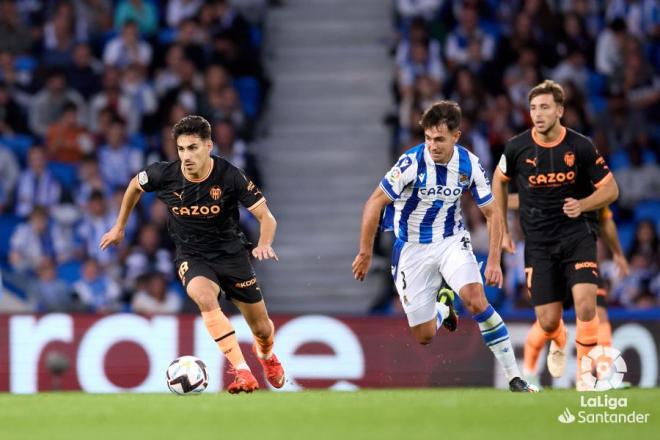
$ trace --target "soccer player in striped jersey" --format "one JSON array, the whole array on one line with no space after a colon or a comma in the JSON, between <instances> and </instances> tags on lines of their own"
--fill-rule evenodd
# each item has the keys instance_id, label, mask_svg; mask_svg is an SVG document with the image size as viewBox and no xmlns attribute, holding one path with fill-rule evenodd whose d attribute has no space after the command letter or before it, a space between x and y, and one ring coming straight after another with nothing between
<instances>
[{"instance_id":1,"label":"soccer player in striped jersey","mask_svg":"<svg viewBox=\"0 0 660 440\"><path fill-rule=\"evenodd\" d=\"M451 290L458 292L465 306L479 325L484 341L494 354L507 376L510 390L518 392L537 391L523 380L517 365L507 328L499 315L487 301L479 268L471 247L470 235L462 220L460 204L461 195L468 190L486 217L489 231L489 256L485 272L488 285L502 285L502 272L500 266L500 251L503 229L501 214L495 207L489 181L477 157L456 143L460 136L461 110L457 103L450 101L440 101L424 112L420 122L425 134L425 142L408 150L387 174L365 204L362 221L360 248L352 266L354 278L362 282L368 273L372 259L373 245L382 210L387 207L385 223L392 222L396 238L392 256L392 274L413 335L420 344L429 344L443 323L451 331L456 329L457 317L453 307L453 295ZM451 289L444 289L438 294L443 286L443 278Z\"/></svg>"}]
</instances>

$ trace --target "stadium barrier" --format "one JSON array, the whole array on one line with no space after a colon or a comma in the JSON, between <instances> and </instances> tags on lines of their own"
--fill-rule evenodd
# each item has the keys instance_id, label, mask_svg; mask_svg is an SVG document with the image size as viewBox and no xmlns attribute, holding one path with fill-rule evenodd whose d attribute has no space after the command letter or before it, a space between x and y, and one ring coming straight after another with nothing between
<instances>
[{"instance_id":1,"label":"stadium barrier","mask_svg":"<svg viewBox=\"0 0 660 440\"><path fill-rule=\"evenodd\" d=\"M133 314L91 315L49 314L45 315L17 315L0 317L0 391L23 393L57 390L82 390L95 393L132 392L167 392L165 372L169 363L179 355L192 354L204 360L209 369L210 378L209 391L223 389L230 379L225 372L224 359L208 335L201 319L194 316L160 316L146 317ZM465 386L504 387L506 380L483 343L476 323L463 319L458 333L450 334L442 329L438 338L429 346L422 346L413 341L403 317L336 317L317 315L298 316L275 316L276 332L276 351L286 370L289 382L284 389L291 391L313 388L348 390L364 388L413 387L461 387ZM654 387L659 384L658 355L660 344L660 321L624 322L613 321L613 346L622 352L628 367L624 380L641 387ZM249 363L263 387L267 386L257 362L250 352L251 334L242 316L233 316L232 320ZM511 338L520 360L529 322L508 322ZM553 382L545 370L542 381L557 387L572 386L572 374ZM575 371L575 357L571 352L567 371ZM574 326L568 325L570 341L574 339ZM539 362L545 364L543 355Z\"/></svg>"}]
</instances>

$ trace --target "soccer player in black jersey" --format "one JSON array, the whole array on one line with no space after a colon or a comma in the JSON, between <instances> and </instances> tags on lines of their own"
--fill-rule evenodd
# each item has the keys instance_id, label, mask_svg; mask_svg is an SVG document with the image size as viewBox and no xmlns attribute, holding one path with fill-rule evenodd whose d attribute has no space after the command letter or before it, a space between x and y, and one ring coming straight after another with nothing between
<instances>
[{"instance_id":1,"label":"soccer player in black jersey","mask_svg":"<svg viewBox=\"0 0 660 440\"><path fill-rule=\"evenodd\" d=\"M598 226L597 211L613 202L618 196L618 187L603 158L588 138L563 126L560 121L564 110L564 91L558 83L547 80L532 89L529 94L530 114L534 126L509 140L494 174L493 191L497 203L505 217L505 233L503 239L503 250L510 252L515 251L506 222L508 182L514 178L519 191L520 219L525 239L525 262L528 286L540 325L551 343L551 353L556 353L549 361L556 375L562 375L565 365L566 332L562 320L562 306L565 289L570 289L574 300L576 315L576 343L578 363L597 344L598 320L596 313L596 299L598 276L596 245ZM581 382L576 380L577 390L583 389Z\"/></svg>"},{"instance_id":2,"label":"soccer player in black jersey","mask_svg":"<svg viewBox=\"0 0 660 440\"><path fill-rule=\"evenodd\" d=\"M210 123L200 116L187 116L174 125L172 132L179 156L178 161L153 163L132 179L128 186L115 224L102 238L99 246L103 249L121 242L128 217L143 192L157 191L157 197L167 205L169 213L168 230L176 246L175 264L180 278L188 294L198 306L208 331L232 365L235 378L228 388L229 393L250 392L258 388L258 383L245 361L231 323L221 311L218 300L221 290L238 308L245 318L255 338L253 350L261 363L269 383L276 388L281 388L285 380L283 368L272 350L274 327L268 315L246 248L249 243L239 229L239 202L255 216L260 224L260 238L251 255L260 260L278 258L271 245L274 238L277 223L268 208L263 194L240 170L221 157L210 155L212 147Z\"/></svg>"}]
</instances>

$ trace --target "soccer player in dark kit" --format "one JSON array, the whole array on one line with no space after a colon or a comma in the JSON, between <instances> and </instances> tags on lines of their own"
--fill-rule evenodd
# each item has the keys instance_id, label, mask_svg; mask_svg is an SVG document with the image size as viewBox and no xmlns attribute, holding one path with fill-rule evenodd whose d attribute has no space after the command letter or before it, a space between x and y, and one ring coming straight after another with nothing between
<instances>
[{"instance_id":1,"label":"soccer player in dark kit","mask_svg":"<svg viewBox=\"0 0 660 440\"><path fill-rule=\"evenodd\" d=\"M529 95L530 115L534 126L509 140L494 174L493 193L502 213L506 214L508 182L514 178L519 191L520 219L525 239L525 263L528 286L540 326L551 343L548 365L555 376L561 376L565 367L566 332L562 319L562 306L567 288L572 292L576 313L576 334L577 364L597 343L599 321L596 312L596 300L598 277L596 246L598 227L597 211L613 202L618 196L618 187L602 156L588 138L562 125L560 121L564 110L564 91L558 83L547 80L532 89ZM505 216L505 231L502 244L504 250L514 252L513 241L508 233ZM576 384L577 390L585 390L579 379Z\"/></svg>"},{"instance_id":2,"label":"soccer player in dark kit","mask_svg":"<svg viewBox=\"0 0 660 440\"><path fill-rule=\"evenodd\" d=\"M271 246L275 236L276 223L260 190L237 168L224 159L210 154L212 147L210 123L200 116L187 116L174 125L172 132L179 156L178 161L153 163L132 179L128 186L115 224L101 239L100 245L102 249L121 242L128 217L143 192L157 191L157 197L167 205L169 213L168 230L176 246L175 264L180 278L188 294L198 306L207 329L233 367L234 381L227 386L230 393L252 392L259 386L244 358L232 325L220 308L218 298L221 291L236 305L246 320L255 338L253 349L263 368L269 383L276 388L281 388L285 380L283 368L273 352L274 326L268 315L247 249L248 242L238 227L239 216L238 203L246 207L260 223L260 238L251 255L260 260L278 258Z\"/></svg>"}]
</instances>

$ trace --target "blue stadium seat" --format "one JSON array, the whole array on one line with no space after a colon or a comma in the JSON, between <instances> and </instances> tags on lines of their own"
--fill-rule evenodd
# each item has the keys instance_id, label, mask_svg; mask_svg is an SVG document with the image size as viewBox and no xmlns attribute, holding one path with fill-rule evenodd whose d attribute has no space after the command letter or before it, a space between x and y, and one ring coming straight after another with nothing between
<instances>
[{"instance_id":1,"label":"blue stadium seat","mask_svg":"<svg viewBox=\"0 0 660 440\"><path fill-rule=\"evenodd\" d=\"M638 221L645 220L649 220L654 221L656 225L660 224L660 200L647 200L639 203L635 210L635 220Z\"/></svg>"},{"instance_id":2,"label":"blue stadium seat","mask_svg":"<svg viewBox=\"0 0 660 440\"><path fill-rule=\"evenodd\" d=\"M13 151L19 161L22 165L26 164L27 157L27 153L31 146L35 144L35 140L32 136L17 134L7 136L0 136L0 143L8 147L12 151Z\"/></svg>"},{"instance_id":3,"label":"blue stadium seat","mask_svg":"<svg viewBox=\"0 0 660 440\"><path fill-rule=\"evenodd\" d=\"M81 276L81 269L82 263L76 260L74 260L62 264L58 266L57 270L58 278L64 281L69 284L72 284L79 280Z\"/></svg>"},{"instance_id":4,"label":"blue stadium seat","mask_svg":"<svg viewBox=\"0 0 660 440\"><path fill-rule=\"evenodd\" d=\"M624 223L617 223L617 230L622 248L625 254L629 251L634 239L636 227L635 223L628 222Z\"/></svg>"},{"instance_id":5,"label":"blue stadium seat","mask_svg":"<svg viewBox=\"0 0 660 440\"><path fill-rule=\"evenodd\" d=\"M234 80L234 85L239 94L241 104L246 115L250 118L255 118L259 112L260 94L260 86L258 80L253 77L239 77Z\"/></svg>"},{"instance_id":6,"label":"blue stadium seat","mask_svg":"<svg viewBox=\"0 0 660 440\"><path fill-rule=\"evenodd\" d=\"M48 162L48 168L55 177L66 189L71 190L74 188L77 183L78 179L77 173L78 169L75 165L68 164L56 162Z\"/></svg>"},{"instance_id":7,"label":"blue stadium seat","mask_svg":"<svg viewBox=\"0 0 660 440\"><path fill-rule=\"evenodd\" d=\"M10 239L16 226L22 221L18 216L10 215L2 215L0 218L0 260L7 260L10 248Z\"/></svg>"}]
</instances>

